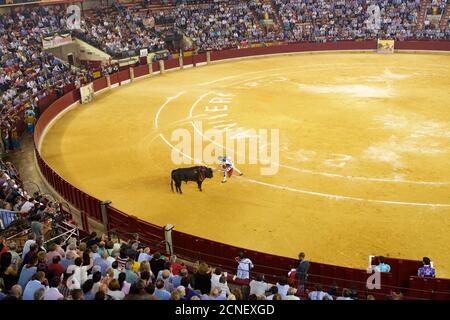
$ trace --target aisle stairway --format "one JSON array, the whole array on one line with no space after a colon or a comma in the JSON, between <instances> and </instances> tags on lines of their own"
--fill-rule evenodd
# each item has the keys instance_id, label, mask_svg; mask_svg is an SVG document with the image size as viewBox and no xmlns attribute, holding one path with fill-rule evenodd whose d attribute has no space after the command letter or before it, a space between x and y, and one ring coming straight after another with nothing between
<instances>
[{"instance_id":1,"label":"aisle stairway","mask_svg":"<svg viewBox=\"0 0 450 320\"><path fill-rule=\"evenodd\" d=\"M80 52L79 59L81 60L94 61L98 61L107 62L111 60L111 56L103 51L93 46L88 43L77 38L75 38L74 41L79 47L79 54Z\"/></svg>"},{"instance_id":2,"label":"aisle stairway","mask_svg":"<svg viewBox=\"0 0 450 320\"><path fill-rule=\"evenodd\" d=\"M275 24L276 24L282 28L284 28L283 22L281 17L278 11L277 7L274 2L275 1L269 0L265 0L266 4L267 3L271 2L270 3L275 14Z\"/></svg>"},{"instance_id":3,"label":"aisle stairway","mask_svg":"<svg viewBox=\"0 0 450 320\"><path fill-rule=\"evenodd\" d=\"M431 0L421 0L420 6L420 10L417 19L416 29L419 30L423 28L427 13L427 8L430 3L431 3Z\"/></svg>"},{"instance_id":4,"label":"aisle stairway","mask_svg":"<svg viewBox=\"0 0 450 320\"><path fill-rule=\"evenodd\" d=\"M445 29L449 28L449 22L448 22L450 18L450 1L447 1L447 4L444 12L441 18L439 26L441 30L445 30Z\"/></svg>"}]
</instances>

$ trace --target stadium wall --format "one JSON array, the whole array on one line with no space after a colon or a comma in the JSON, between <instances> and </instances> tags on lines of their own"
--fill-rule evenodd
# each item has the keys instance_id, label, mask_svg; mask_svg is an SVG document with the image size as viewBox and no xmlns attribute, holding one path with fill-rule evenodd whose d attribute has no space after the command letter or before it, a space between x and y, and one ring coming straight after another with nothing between
<instances>
[{"instance_id":1,"label":"stadium wall","mask_svg":"<svg viewBox=\"0 0 450 320\"><path fill-rule=\"evenodd\" d=\"M57 99L55 94L48 95L39 105L42 112L36 125L34 137L36 162L42 174L50 185L64 198L79 210L87 212L90 218L107 225L108 231L119 230L125 233L138 233L144 238L156 243L164 240L163 228L120 211L111 206L106 207L107 224L103 220L100 206L101 201L68 183L43 160L39 151L39 143L51 121L68 107L80 100L79 90L68 88L65 95ZM260 273L266 274L267 280L276 282L278 276L285 276L288 270L296 267L298 263L296 259L263 253L216 242L174 230L172 234L174 252L177 256L193 261L201 260L216 266L222 266L225 271L235 272L237 265L234 259L240 251L244 251L254 262L253 274ZM450 299L450 279L427 279L415 277L421 261L387 258L387 263L391 265L391 273L382 274L382 286L380 290L372 290L368 293L383 298L394 288L401 288L410 299ZM376 51L376 41L345 41L329 43L304 43L255 48L217 51L211 53L211 61L217 61L267 55L306 52L361 50ZM366 270L336 266L313 262L310 266L308 284L319 282L326 286L335 283L341 288L354 287L366 293L366 281L369 275ZM450 42L442 41L412 41L396 43L396 49L400 50L450 51ZM111 75L111 85L118 86L130 82L130 70L124 70ZM184 66L195 64L204 63L208 60L205 52L196 56L185 57ZM104 77L94 81L94 90L97 92L108 89L108 81ZM134 68L135 78L148 76L150 68L147 64ZM178 59L164 61L165 70L179 68ZM155 62L152 66L153 75L159 71L159 64Z\"/></svg>"}]
</instances>

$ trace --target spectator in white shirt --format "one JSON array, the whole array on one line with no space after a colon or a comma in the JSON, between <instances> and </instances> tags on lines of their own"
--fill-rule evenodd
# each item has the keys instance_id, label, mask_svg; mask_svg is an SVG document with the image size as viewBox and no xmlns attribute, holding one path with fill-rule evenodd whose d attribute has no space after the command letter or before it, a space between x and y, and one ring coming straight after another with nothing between
<instances>
[{"instance_id":1,"label":"spectator in white shirt","mask_svg":"<svg viewBox=\"0 0 450 320\"><path fill-rule=\"evenodd\" d=\"M272 286L264 281L264 277L262 274L258 274L256 278L256 280L251 280L249 284L250 288L250 294L254 294L257 296L265 296L266 290L267 292L270 288Z\"/></svg>"},{"instance_id":2,"label":"spectator in white shirt","mask_svg":"<svg viewBox=\"0 0 450 320\"><path fill-rule=\"evenodd\" d=\"M349 289L345 288L342 291L342 296L336 298L336 300L354 300L351 297L351 291Z\"/></svg>"},{"instance_id":3,"label":"spectator in white shirt","mask_svg":"<svg viewBox=\"0 0 450 320\"><path fill-rule=\"evenodd\" d=\"M118 252L117 251L113 251L111 255L112 256L108 255L108 256L106 260L107 260L108 263L112 266L112 265L116 260L116 256L118 256ZM106 250L104 251L108 254L108 251ZM116 254L116 255L113 254L117 253Z\"/></svg>"},{"instance_id":4,"label":"spectator in white shirt","mask_svg":"<svg viewBox=\"0 0 450 320\"><path fill-rule=\"evenodd\" d=\"M28 213L35 205L34 202L34 198L30 198L23 204L20 210L20 212L24 213Z\"/></svg>"},{"instance_id":5,"label":"spectator in white shirt","mask_svg":"<svg viewBox=\"0 0 450 320\"><path fill-rule=\"evenodd\" d=\"M44 298L44 300L63 300L64 296L59 292L58 287L60 284L61 279L58 277L53 277L50 282L50 287L49 289L45 291Z\"/></svg>"},{"instance_id":6,"label":"spectator in white shirt","mask_svg":"<svg viewBox=\"0 0 450 320\"><path fill-rule=\"evenodd\" d=\"M221 296L225 298L229 296L230 294L230 290L226 280L226 276L224 275L222 275L219 280L219 282L217 286L215 287L218 288L220 291L220 296Z\"/></svg>"},{"instance_id":7,"label":"spectator in white shirt","mask_svg":"<svg viewBox=\"0 0 450 320\"><path fill-rule=\"evenodd\" d=\"M30 246L36 242L35 234L34 233L30 233L28 236L28 240L25 243L22 250L22 258L23 260L25 256L30 250Z\"/></svg>"},{"instance_id":8,"label":"spectator in white shirt","mask_svg":"<svg viewBox=\"0 0 450 320\"><path fill-rule=\"evenodd\" d=\"M119 282L117 279L113 279L109 284L107 292L107 295L111 297L114 300L123 300L125 296L125 294L121 291Z\"/></svg>"},{"instance_id":9,"label":"spectator in white shirt","mask_svg":"<svg viewBox=\"0 0 450 320\"><path fill-rule=\"evenodd\" d=\"M250 277L250 271L254 266L252 262L249 258L246 258L243 252L240 252L238 257L235 258L235 261L238 262L237 274L236 278L241 279L249 279Z\"/></svg>"},{"instance_id":10,"label":"spectator in white shirt","mask_svg":"<svg viewBox=\"0 0 450 320\"><path fill-rule=\"evenodd\" d=\"M327 293L323 291L322 292L322 288L321 284L316 284L315 289L315 291L310 292L308 296L310 300L324 300L324 298L325 296L327 300L333 300L332 296L331 296Z\"/></svg>"},{"instance_id":11,"label":"spectator in white shirt","mask_svg":"<svg viewBox=\"0 0 450 320\"><path fill-rule=\"evenodd\" d=\"M288 290L290 286L287 284L287 280L285 277L281 277L277 284L276 285L278 288L278 292L283 298L284 299L287 294Z\"/></svg>"},{"instance_id":12,"label":"spectator in white shirt","mask_svg":"<svg viewBox=\"0 0 450 320\"><path fill-rule=\"evenodd\" d=\"M82 265L83 261L80 257L77 257L74 262L75 264L68 267L67 272L69 274L73 272L73 276L81 286L88 278L88 276L87 271L92 267L92 261L90 262L91 264L89 265L84 266Z\"/></svg>"},{"instance_id":13,"label":"spectator in white shirt","mask_svg":"<svg viewBox=\"0 0 450 320\"><path fill-rule=\"evenodd\" d=\"M138 262L140 263L144 261L149 261L151 260L153 256L151 255L150 254L150 249L151 248L147 247L143 250L144 251L140 253L138 257Z\"/></svg>"},{"instance_id":14,"label":"spectator in white shirt","mask_svg":"<svg viewBox=\"0 0 450 320\"><path fill-rule=\"evenodd\" d=\"M211 288L219 287L218 286L220 277L222 276L222 269L219 267L217 267L213 273L211 275Z\"/></svg>"},{"instance_id":15,"label":"spectator in white shirt","mask_svg":"<svg viewBox=\"0 0 450 320\"><path fill-rule=\"evenodd\" d=\"M295 288L290 287L287 292L287 295L282 299L285 300L300 300L300 299L297 295L296 297L297 289Z\"/></svg>"},{"instance_id":16,"label":"spectator in white shirt","mask_svg":"<svg viewBox=\"0 0 450 320\"><path fill-rule=\"evenodd\" d=\"M94 272L92 278L93 282L93 286L91 290L93 295L95 295L99 290L102 284L101 282L102 278L101 272Z\"/></svg>"}]
</instances>

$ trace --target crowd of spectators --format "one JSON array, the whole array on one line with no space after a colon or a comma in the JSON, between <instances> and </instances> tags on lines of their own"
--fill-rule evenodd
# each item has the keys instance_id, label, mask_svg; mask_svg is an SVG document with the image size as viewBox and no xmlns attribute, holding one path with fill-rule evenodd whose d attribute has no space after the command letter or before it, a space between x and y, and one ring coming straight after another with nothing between
<instances>
[{"instance_id":1,"label":"crowd of spectators","mask_svg":"<svg viewBox=\"0 0 450 320\"><path fill-rule=\"evenodd\" d=\"M163 30L175 27L182 30L184 34L192 39L195 48L202 50L218 50L226 48L246 46L248 43L282 41L331 41L357 39L374 39L378 37L395 39L420 38L442 39L450 36L450 32L426 24L423 29L416 26L421 4L420 0L337 0L273 0L269 1L255 0L246 1L240 0L178 0L173 8L169 6L158 12L151 12L148 2L127 7L116 5L107 10L97 10L94 16L86 15L82 21L85 38L112 55L147 47L152 51L165 48ZM431 7L442 11L447 2L440 0L432 0L437 3ZM374 22L374 11L368 10L373 4L379 8L379 18ZM274 22L271 28L267 28L266 21L271 18Z\"/></svg>"},{"instance_id":2,"label":"crowd of spectators","mask_svg":"<svg viewBox=\"0 0 450 320\"><path fill-rule=\"evenodd\" d=\"M447 3L447 0L430 0L432 1L428 3L427 12L428 15L439 15L443 14Z\"/></svg>"},{"instance_id":3,"label":"crowd of spectators","mask_svg":"<svg viewBox=\"0 0 450 320\"><path fill-rule=\"evenodd\" d=\"M26 189L15 166L10 162L5 162L0 159L0 206L1 218L9 212L17 214L17 219L10 219L8 226L1 220L0 227L0 231L11 226L16 222L23 222L25 226L30 226L37 238L43 235L44 226L50 219L55 221L64 218L64 214L60 211L59 204L51 200L46 196L37 191L33 193L29 193Z\"/></svg>"},{"instance_id":4,"label":"crowd of spectators","mask_svg":"<svg viewBox=\"0 0 450 320\"><path fill-rule=\"evenodd\" d=\"M52 90L56 90L58 95L62 95L64 87L69 84L79 85L81 81L90 81L91 73L71 68L69 64L64 63L42 48L42 42L41 37L63 30L64 26L64 10L58 6L31 8L25 6L9 13L0 14L0 129L5 152L19 148L15 141L17 137L19 113L30 125L34 121L33 117L24 117L37 113L38 100L48 94Z\"/></svg>"},{"instance_id":5,"label":"crowd of spectators","mask_svg":"<svg viewBox=\"0 0 450 320\"><path fill-rule=\"evenodd\" d=\"M255 42L259 42L264 39L264 33L257 25L256 20L249 7L247 1L231 0L203 4L189 5L181 4L176 7L176 19L175 26L183 30L187 36L191 38L198 49L205 50L219 50L224 48L239 47L244 43Z\"/></svg>"},{"instance_id":6,"label":"crowd of spectators","mask_svg":"<svg viewBox=\"0 0 450 320\"><path fill-rule=\"evenodd\" d=\"M310 263L302 251L299 255L298 266L273 282L267 282L263 274L256 274L252 271L254 266L250 258L241 252L235 259L236 265L236 272L234 276L227 273L220 267L213 267L202 261L196 263L181 261L174 255L167 256L140 243L137 236L126 242L114 241L106 235L98 236L95 232L81 241L75 238L71 238L64 241L60 237L46 242L45 224L57 216L56 206L37 193L30 197L23 189L17 172L12 164L1 162L1 204L4 210L14 210L30 222L30 234L21 249L14 240L6 241L0 235L0 300L250 300L356 300L360 299L375 300L374 296L360 291L355 287L339 289L335 282L326 287L318 283L313 285L308 283ZM423 257L423 266L418 269L417 276L435 278L436 272L429 258ZM378 272L391 272L391 267L386 262L384 257L378 257L378 264L373 268ZM394 290L384 298L392 300L400 300L404 298L403 293ZM246 286L236 285L236 281L245 281Z\"/></svg>"},{"instance_id":7,"label":"crowd of spectators","mask_svg":"<svg viewBox=\"0 0 450 320\"><path fill-rule=\"evenodd\" d=\"M364 294L355 288L340 288L334 283L325 288L318 282L309 290L305 289L310 264L300 252L298 267L290 271L286 277L279 277L275 283L268 283L263 274L250 275L253 265L250 259L241 254L236 258L237 272L233 279L248 280L247 290L228 282L231 276L220 267L213 267L204 262L198 262L188 265L181 261L174 255L168 257L157 251L152 252L135 239L125 242L113 241L105 235L99 236L94 232L81 242L73 237L65 242L59 239L43 245L42 234L34 228L20 253L14 241L7 242L0 238L0 299L47 300L304 300L359 300ZM424 257L423 266L418 271L419 277L435 277L435 270L432 266L429 258ZM380 257L380 263L376 267L377 272L390 272L390 266ZM403 294L394 290L385 299L398 300L403 299ZM374 295L366 294L364 299L375 300Z\"/></svg>"},{"instance_id":8,"label":"crowd of spectators","mask_svg":"<svg viewBox=\"0 0 450 320\"><path fill-rule=\"evenodd\" d=\"M106 52L114 57L121 57L123 53L127 54L131 52L132 56L139 55L138 49L146 49L150 52L165 49L165 43L163 39L163 30L159 25L170 23L174 21L173 13L165 11L155 12L148 10L141 11L139 6L125 7L118 3L107 9L101 8L95 9L94 13L89 15L85 15L81 21L81 30L77 34L82 36L83 39Z\"/></svg>"},{"instance_id":9,"label":"crowd of spectators","mask_svg":"<svg viewBox=\"0 0 450 320\"><path fill-rule=\"evenodd\" d=\"M202 261L193 262L181 261L174 255L166 256L156 249L151 249L139 241L139 237L134 237L126 243L118 240L114 241L105 234L98 236L95 232L82 240L70 238L63 241L62 237L56 238L46 233L50 228L50 223L58 223L68 219L60 209L59 204L51 201L44 195L36 192L31 195L25 189L18 172L12 163L0 161L0 215L6 212L13 212L26 222L25 228L29 228L28 239L20 248L15 240L6 241L0 232L0 300L186 300L354 300L363 299L374 300L375 296L359 291L356 287L340 288L334 283L326 288L319 283L312 285L309 281L310 264L302 251L298 257L298 266L272 282L266 281L263 274L255 274L253 261L242 252L235 258L236 268L234 276L219 267L213 267ZM423 265L417 271L418 277L436 278L436 271L429 257L423 257ZM374 269L378 272L391 272L391 267L381 255ZM403 298L402 292L392 291L385 299L398 300ZM6 226L6 230L11 229L13 224Z\"/></svg>"},{"instance_id":10,"label":"crowd of spectators","mask_svg":"<svg viewBox=\"0 0 450 320\"><path fill-rule=\"evenodd\" d=\"M440 39L445 37L445 29L446 27L448 31L449 27L448 24L443 30L440 26L441 18L446 18L443 17L447 3L447 0L433 0L428 3L427 14L424 21L423 26L420 31L420 36L433 39Z\"/></svg>"},{"instance_id":11,"label":"crowd of spectators","mask_svg":"<svg viewBox=\"0 0 450 320\"><path fill-rule=\"evenodd\" d=\"M414 37L414 32L420 7L420 0L379 0L375 1L361 0L340 1L321 0L317 1L307 0L273 0L281 17L285 29L291 31L294 41L323 41L346 40L358 38L366 39L383 38L401 38ZM371 5L378 6L379 10L368 10Z\"/></svg>"},{"instance_id":12,"label":"crowd of spectators","mask_svg":"<svg viewBox=\"0 0 450 320\"><path fill-rule=\"evenodd\" d=\"M249 1L250 6L249 6L251 10L253 10L256 14L258 19L267 20L269 19L276 20L276 13L274 7L271 2L265 2L258 0L253 0Z\"/></svg>"},{"instance_id":13,"label":"crowd of spectators","mask_svg":"<svg viewBox=\"0 0 450 320\"><path fill-rule=\"evenodd\" d=\"M297 295L297 289L288 284L288 277L281 277L276 284L268 284L261 274L249 282L249 292L244 293L242 289L228 284L227 275L220 267L213 268L204 262L199 262L189 267L182 262L178 262L177 256L166 257L158 251L151 253L149 247L142 247L138 241L132 239L127 243L112 242L106 236L98 237L94 232L86 241L80 242L71 238L66 244L59 240L43 246L42 236L31 233L20 255L14 242L7 243L2 239L0 246L0 299L49 300L226 300L301 300ZM238 265L237 278L250 279L251 261L242 254L236 258ZM309 293L309 299L316 300L324 295L316 290Z\"/></svg>"}]
</instances>

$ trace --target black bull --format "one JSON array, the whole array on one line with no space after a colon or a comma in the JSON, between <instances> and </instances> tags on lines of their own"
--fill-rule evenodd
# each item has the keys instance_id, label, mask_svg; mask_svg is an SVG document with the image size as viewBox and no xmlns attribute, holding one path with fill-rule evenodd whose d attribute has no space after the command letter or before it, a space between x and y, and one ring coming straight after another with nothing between
<instances>
[{"instance_id":1,"label":"black bull","mask_svg":"<svg viewBox=\"0 0 450 320\"><path fill-rule=\"evenodd\" d=\"M185 168L181 168L173 170L171 174L171 188L174 192L173 185L175 181L176 191L182 194L181 185L182 181L188 182L189 181L193 181L197 182L199 190L202 191L202 182L207 178L213 178L213 173L212 169L204 166L195 166L197 167Z\"/></svg>"}]
</instances>

